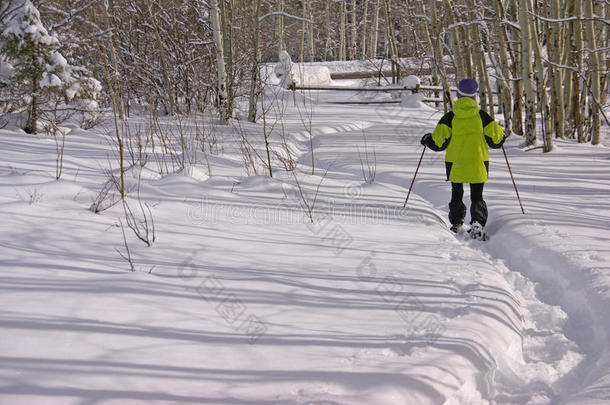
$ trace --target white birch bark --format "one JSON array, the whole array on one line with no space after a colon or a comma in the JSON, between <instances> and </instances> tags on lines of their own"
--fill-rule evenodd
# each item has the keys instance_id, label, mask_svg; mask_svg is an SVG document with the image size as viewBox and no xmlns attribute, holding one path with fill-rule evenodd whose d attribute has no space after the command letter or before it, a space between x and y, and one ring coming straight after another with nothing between
<instances>
[{"instance_id":1,"label":"white birch bark","mask_svg":"<svg viewBox=\"0 0 610 405\"><path fill-rule=\"evenodd\" d=\"M493 4L495 16L494 21L495 46L499 60L499 68L502 78L497 80L498 96L498 101L501 106L504 117L504 129L506 134L511 133L512 121L512 110L511 101L512 97L510 85L511 81L511 74L509 66L508 52L507 50L508 36L503 21L506 17L504 6L500 0L494 0Z\"/></svg>"},{"instance_id":2,"label":"white birch bark","mask_svg":"<svg viewBox=\"0 0 610 405\"><path fill-rule=\"evenodd\" d=\"M347 13L346 6L346 0L341 0L340 16L339 39L339 60L346 60L346 11Z\"/></svg>"},{"instance_id":3,"label":"white birch bark","mask_svg":"<svg viewBox=\"0 0 610 405\"><path fill-rule=\"evenodd\" d=\"M362 60L366 59L367 53L367 44L368 40L367 36L368 32L367 33L368 21L368 6L369 0L364 0L363 5L363 11L361 37L361 50L360 57Z\"/></svg>"},{"instance_id":4,"label":"white birch bark","mask_svg":"<svg viewBox=\"0 0 610 405\"><path fill-rule=\"evenodd\" d=\"M378 39L379 31L379 24L380 0L376 0L374 4L373 18L371 36L371 43L369 49L369 54L370 58L376 58L377 54Z\"/></svg>"},{"instance_id":5,"label":"white birch bark","mask_svg":"<svg viewBox=\"0 0 610 405\"><path fill-rule=\"evenodd\" d=\"M562 23L547 23L547 49L550 61L553 63L548 67L549 81L551 85L551 109L554 133L557 138L564 138L564 130L565 110L563 92L563 69L558 68L562 61L562 53L563 49L562 42ZM561 17L559 0L551 0L550 15L551 19L557 20Z\"/></svg>"},{"instance_id":6,"label":"white birch bark","mask_svg":"<svg viewBox=\"0 0 610 405\"><path fill-rule=\"evenodd\" d=\"M350 59L355 61L357 50L357 14L356 1L352 0L351 21L350 47Z\"/></svg>"},{"instance_id":7,"label":"white birch bark","mask_svg":"<svg viewBox=\"0 0 610 405\"><path fill-rule=\"evenodd\" d=\"M536 143L536 96L532 81L533 75L531 30L532 29L529 12L531 9L531 0L519 0L519 24L521 28L520 32L521 54L521 70L522 80L524 84L525 101L524 105L525 109L525 122L524 133L526 140L526 145L532 145Z\"/></svg>"},{"instance_id":8,"label":"white birch bark","mask_svg":"<svg viewBox=\"0 0 610 405\"><path fill-rule=\"evenodd\" d=\"M593 20L594 14L594 5L593 0L584 0L585 6L584 8L585 16L588 20L585 24L587 40L590 51L588 57L589 66L588 71L590 78L590 91L589 98L591 99L589 104L590 114L589 118L591 130L591 142L594 146L600 143L601 135L601 118L598 104L600 101L601 90L600 75L600 66L597 49L597 42L595 32L595 24Z\"/></svg>"},{"instance_id":9,"label":"white birch bark","mask_svg":"<svg viewBox=\"0 0 610 405\"><path fill-rule=\"evenodd\" d=\"M260 32L260 22L259 20L262 0L257 0L254 18L254 23L255 25L253 43L252 45L253 51L250 88L249 99L249 106L248 121L252 122L256 122L257 109L258 105L258 99L257 95L259 84L259 54Z\"/></svg>"},{"instance_id":10,"label":"white birch bark","mask_svg":"<svg viewBox=\"0 0 610 405\"><path fill-rule=\"evenodd\" d=\"M228 113L226 81L226 75L224 55L224 45L222 28L220 22L220 12L218 4L218 0L210 0L210 14L214 35L214 39L216 51L217 73L218 79L218 106L221 123L226 124L229 117Z\"/></svg>"},{"instance_id":11,"label":"white birch bark","mask_svg":"<svg viewBox=\"0 0 610 405\"><path fill-rule=\"evenodd\" d=\"M542 115L542 132L544 144L544 152L550 152L553 147L553 138L551 128L551 117L546 86L544 64L542 57L542 51L536 26L534 24L531 38L534 51L535 61L536 66L535 73L539 105L539 109Z\"/></svg>"}]
</instances>

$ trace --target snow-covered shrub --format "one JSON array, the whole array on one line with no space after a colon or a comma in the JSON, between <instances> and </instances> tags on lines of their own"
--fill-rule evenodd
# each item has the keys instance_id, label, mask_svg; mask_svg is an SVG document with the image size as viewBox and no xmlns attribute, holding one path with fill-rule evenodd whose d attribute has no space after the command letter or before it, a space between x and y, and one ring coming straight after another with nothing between
<instances>
[{"instance_id":1,"label":"snow-covered shrub","mask_svg":"<svg viewBox=\"0 0 610 405\"><path fill-rule=\"evenodd\" d=\"M283 88L290 88L294 83L294 76L292 70L292 66L293 64L290 55L285 51L281 51L279 54L279 61L276 65L274 69L275 74L280 80L279 85Z\"/></svg>"},{"instance_id":2,"label":"snow-covered shrub","mask_svg":"<svg viewBox=\"0 0 610 405\"><path fill-rule=\"evenodd\" d=\"M75 99L96 99L101 89L100 82L90 77L86 69L72 65L58 52L60 44L56 36L48 31L41 22L39 10L28 0L9 0L9 9L0 22L0 54L3 58L0 70L0 77L3 84L0 88L12 102L12 108L16 110L27 108L27 118L24 130L30 133L36 132L43 105L52 103L54 113L60 108L65 107Z\"/></svg>"}]
</instances>

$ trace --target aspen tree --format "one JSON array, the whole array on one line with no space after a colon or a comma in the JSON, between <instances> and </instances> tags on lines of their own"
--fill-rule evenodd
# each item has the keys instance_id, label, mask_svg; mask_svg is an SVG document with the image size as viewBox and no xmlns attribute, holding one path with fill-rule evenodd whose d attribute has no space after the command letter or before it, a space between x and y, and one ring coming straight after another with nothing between
<instances>
[{"instance_id":1,"label":"aspen tree","mask_svg":"<svg viewBox=\"0 0 610 405\"><path fill-rule=\"evenodd\" d=\"M500 80L497 80L498 100L504 115L505 126L504 127L505 133L510 133L511 129L512 116L511 101L512 96L510 87L511 79L507 47L508 37L503 21L506 17L505 10L501 0L493 0L494 14L495 46L499 59L500 71L502 76Z\"/></svg>"},{"instance_id":2,"label":"aspen tree","mask_svg":"<svg viewBox=\"0 0 610 405\"><path fill-rule=\"evenodd\" d=\"M537 91L538 95L539 109L542 115L542 132L544 144L544 152L550 152L553 147L553 140L551 126L550 111L546 87L544 65L542 57L542 51L537 30L537 25L534 24L531 38L533 47L536 67L535 71Z\"/></svg>"},{"instance_id":3,"label":"aspen tree","mask_svg":"<svg viewBox=\"0 0 610 405\"><path fill-rule=\"evenodd\" d=\"M332 32L331 27L331 8L332 0L326 0L325 11L324 23L325 27L326 37L324 44L324 50L323 57L325 61L329 59L332 41L331 36Z\"/></svg>"},{"instance_id":4,"label":"aspen tree","mask_svg":"<svg viewBox=\"0 0 610 405\"><path fill-rule=\"evenodd\" d=\"M371 44L369 48L370 50L368 55L372 58L376 58L377 54L378 39L379 29L379 24L380 0L372 0L376 2L375 3L373 14L373 18L371 34Z\"/></svg>"},{"instance_id":5,"label":"aspen tree","mask_svg":"<svg viewBox=\"0 0 610 405\"><path fill-rule=\"evenodd\" d=\"M366 59L367 53L367 41L368 43L367 37L368 31L367 33L368 7L369 0L364 0L363 5L362 29L361 34L362 34L361 39L361 51L360 56L362 60Z\"/></svg>"},{"instance_id":6,"label":"aspen tree","mask_svg":"<svg viewBox=\"0 0 610 405\"><path fill-rule=\"evenodd\" d=\"M532 81L533 76L532 53L532 27L530 21L529 11L531 10L531 0L519 0L519 16L521 51L521 79L524 83L525 103L525 128L526 145L532 145L536 143L536 96Z\"/></svg>"},{"instance_id":7,"label":"aspen tree","mask_svg":"<svg viewBox=\"0 0 610 405\"><path fill-rule=\"evenodd\" d=\"M357 17L356 0L351 0L352 5L351 16L351 24L350 47L350 60L356 60L357 44Z\"/></svg>"},{"instance_id":8,"label":"aspen tree","mask_svg":"<svg viewBox=\"0 0 610 405\"><path fill-rule=\"evenodd\" d=\"M519 16L518 9L518 1L512 1L507 4L506 11L506 19L515 21L516 24L507 24L507 33L509 41L507 43L507 50L510 56L511 63L510 68L511 74L514 79L512 81L512 103L513 109L512 132L522 136L524 135L523 118L523 101L524 85L523 80L519 79L522 75L521 42L515 39L520 39L520 29L515 27L518 23Z\"/></svg>"},{"instance_id":9,"label":"aspen tree","mask_svg":"<svg viewBox=\"0 0 610 405\"><path fill-rule=\"evenodd\" d=\"M560 9L559 0L551 0L550 9L550 18L556 22L548 22L546 26L547 40L547 52L551 63L548 68L549 81L551 85L551 103L550 105L555 136L559 138L564 138L564 114L565 110L563 92L563 70L559 68L562 62L562 52L564 48L562 42L562 24L558 22L560 15Z\"/></svg>"},{"instance_id":10,"label":"aspen tree","mask_svg":"<svg viewBox=\"0 0 610 405\"><path fill-rule=\"evenodd\" d=\"M226 87L227 86L225 65L224 52L224 45L223 34L220 19L220 12L218 4L218 0L211 0L210 9L210 14L214 35L214 39L216 51L217 76L218 80L218 106L221 123L226 124L229 117L227 90Z\"/></svg>"},{"instance_id":11,"label":"aspen tree","mask_svg":"<svg viewBox=\"0 0 610 405\"><path fill-rule=\"evenodd\" d=\"M346 0L341 0L340 18L339 37L339 60L346 60Z\"/></svg>"},{"instance_id":12,"label":"aspen tree","mask_svg":"<svg viewBox=\"0 0 610 405\"><path fill-rule=\"evenodd\" d=\"M231 117L234 106L234 82L235 76L233 60L233 31L232 27L233 13L233 0L217 0L217 4L219 4L220 15L221 19L220 19L224 51L226 78L227 106L227 117Z\"/></svg>"},{"instance_id":13,"label":"aspen tree","mask_svg":"<svg viewBox=\"0 0 610 405\"><path fill-rule=\"evenodd\" d=\"M480 86L479 91L482 109L488 111L492 117L494 117L493 104L493 95L489 81L486 66L485 56L482 50L483 45L479 29L479 22L481 19L476 12L476 8L473 0L467 0L467 4L471 12L472 19L470 26L471 36L473 40L473 43L471 47L471 55L478 74Z\"/></svg>"},{"instance_id":14,"label":"aspen tree","mask_svg":"<svg viewBox=\"0 0 610 405\"><path fill-rule=\"evenodd\" d=\"M278 35L279 41L278 45L279 49L278 48L278 53L284 50L285 49L284 44L284 17L282 13L284 12L284 0L279 0L279 8L280 14L278 17Z\"/></svg>"},{"instance_id":15,"label":"aspen tree","mask_svg":"<svg viewBox=\"0 0 610 405\"><path fill-rule=\"evenodd\" d=\"M307 11L307 17L309 20L308 24L309 56L309 61L312 62L315 60L315 54L314 31L314 19L312 7L311 0L305 0L306 7Z\"/></svg>"},{"instance_id":16,"label":"aspen tree","mask_svg":"<svg viewBox=\"0 0 610 405\"><path fill-rule=\"evenodd\" d=\"M169 77L168 68L166 61L165 52L162 40L161 39L157 23L156 18L153 13L152 6L150 0L146 0L146 5L148 9L150 20L153 27L154 32L160 60L163 80L167 98L168 100L169 112L168 110L169 115L174 115L176 111L175 110L175 106L173 92Z\"/></svg>"},{"instance_id":17,"label":"aspen tree","mask_svg":"<svg viewBox=\"0 0 610 405\"><path fill-rule=\"evenodd\" d=\"M600 69L595 31L594 12L594 4L593 0L584 0L585 6L584 8L585 16L588 20L585 24L587 40L589 49L588 62L589 66L588 70L590 83L589 96L590 100L589 105L589 117L591 132L591 143L594 145L600 144L601 120L598 102L601 102Z\"/></svg>"},{"instance_id":18,"label":"aspen tree","mask_svg":"<svg viewBox=\"0 0 610 405\"><path fill-rule=\"evenodd\" d=\"M253 48L252 57L251 80L249 98L249 107L248 120L251 122L256 122L258 98L257 96L259 84L259 57L260 35L260 16L262 0L256 0L256 7L253 20L254 20L254 35L252 47Z\"/></svg>"},{"instance_id":19,"label":"aspen tree","mask_svg":"<svg viewBox=\"0 0 610 405\"><path fill-rule=\"evenodd\" d=\"M454 53L453 57L456 77L456 79L464 78L465 70L463 59L464 56L462 51L463 47L461 43L460 31L459 31L453 11L453 5L451 0L445 0L445 5L449 24L454 28L451 28L450 35L452 42Z\"/></svg>"},{"instance_id":20,"label":"aspen tree","mask_svg":"<svg viewBox=\"0 0 610 405\"><path fill-rule=\"evenodd\" d=\"M398 48L396 39L393 27L390 8L390 0L384 0L384 8L386 23L386 27L387 35L389 43L390 55L392 61L393 83L397 83L400 82L401 78Z\"/></svg>"}]
</instances>

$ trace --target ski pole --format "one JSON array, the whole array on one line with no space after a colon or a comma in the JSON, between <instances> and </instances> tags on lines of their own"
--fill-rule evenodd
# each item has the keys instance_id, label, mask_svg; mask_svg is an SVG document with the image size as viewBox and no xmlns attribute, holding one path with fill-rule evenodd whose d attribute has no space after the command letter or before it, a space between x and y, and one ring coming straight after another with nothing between
<instances>
[{"instance_id":1,"label":"ski pole","mask_svg":"<svg viewBox=\"0 0 610 405\"><path fill-rule=\"evenodd\" d=\"M422 153L413 178L405 201L403 207L404 208L406 207L408 200L418 172L423 158L426 150L426 146L424 146Z\"/></svg>"},{"instance_id":2,"label":"ski pole","mask_svg":"<svg viewBox=\"0 0 610 405\"><path fill-rule=\"evenodd\" d=\"M507 165L511 178L517 197L521 208L522 213L525 215L525 213L520 197L512 172L506 152L504 146L502 146L503 153L506 161Z\"/></svg>"}]
</instances>

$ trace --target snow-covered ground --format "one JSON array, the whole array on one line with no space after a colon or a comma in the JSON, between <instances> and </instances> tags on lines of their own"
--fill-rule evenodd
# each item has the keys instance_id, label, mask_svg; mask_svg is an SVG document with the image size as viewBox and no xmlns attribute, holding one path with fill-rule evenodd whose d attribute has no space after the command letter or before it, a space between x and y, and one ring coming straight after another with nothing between
<instances>
[{"instance_id":1,"label":"snow-covered ground","mask_svg":"<svg viewBox=\"0 0 610 405\"><path fill-rule=\"evenodd\" d=\"M125 232L136 272L129 271L121 228L126 216L120 203L96 215L88 209L107 179L108 168L118 168L110 122L86 131L68 123L62 179L56 180L56 143L51 137L28 135L12 127L0 130L0 290L0 404L8 404L460 404L607 403L610 399L609 315L610 287L610 149L560 141L552 154L521 150L521 139L513 135L505 145L527 214L522 216L501 151L491 152L491 174L485 193L490 212L488 243L456 239L447 229L446 216L449 186L444 180L443 155L427 151L406 210L401 208L421 152L420 135L431 130L442 114L431 107L406 108L395 105L338 105L330 102L371 96L354 93L309 92L303 95L286 94L282 119L274 108L266 119L274 149L285 158L282 137L299 163L294 173L283 170L275 154L273 178L269 177L256 156L258 175L245 168L243 148L246 143L264 158L263 125L237 121L226 127L206 124L205 134L218 137L212 154L189 153L190 166L178 172L177 160L161 160L153 152L145 169L127 171L131 208L140 220L136 187L140 176L139 195L154 217L156 241L148 248L126 227ZM176 136L174 146L179 146L178 126L189 136L203 129L188 120L162 119L161 129ZM150 119L144 113L130 119L131 132L144 131ZM313 224L306 214L313 205Z\"/></svg>"}]
</instances>

